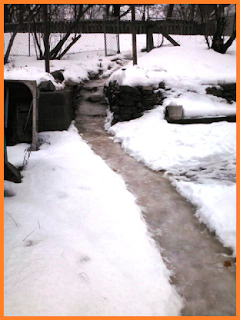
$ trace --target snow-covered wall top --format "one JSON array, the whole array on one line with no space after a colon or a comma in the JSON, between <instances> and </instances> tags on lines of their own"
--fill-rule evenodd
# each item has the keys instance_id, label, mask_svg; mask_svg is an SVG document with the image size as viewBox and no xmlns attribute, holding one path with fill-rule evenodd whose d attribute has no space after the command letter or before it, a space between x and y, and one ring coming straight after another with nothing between
<instances>
[{"instance_id":1,"label":"snow-covered wall top","mask_svg":"<svg viewBox=\"0 0 240 320\"><path fill-rule=\"evenodd\" d=\"M236 44L233 45L226 54L220 54L212 50L208 50L206 46L203 42L199 43L195 42L194 45L191 43L187 43L179 47L171 47L167 46L155 49L139 58L137 66L132 66L132 62L127 65L125 71L119 70L112 74L108 81L116 81L121 85L137 86L154 85L162 81L172 85L174 83L190 89L195 85L225 83L229 83L236 82L236 57L235 48Z\"/></svg>"}]
</instances>

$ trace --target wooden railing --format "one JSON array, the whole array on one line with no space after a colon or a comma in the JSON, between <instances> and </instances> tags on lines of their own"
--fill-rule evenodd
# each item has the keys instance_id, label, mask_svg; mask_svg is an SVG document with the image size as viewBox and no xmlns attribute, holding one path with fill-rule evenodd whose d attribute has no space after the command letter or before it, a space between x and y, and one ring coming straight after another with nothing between
<instances>
[{"instance_id":1,"label":"wooden railing","mask_svg":"<svg viewBox=\"0 0 240 320\"><path fill-rule=\"evenodd\" d=\"M173 20L159 20L155 21L136 21L136 30L138 34L142 34L146 32L149 27L152 28L154 33L159 33L162 29L169 34L192 35L203 34L204 28L203 26L191 21ZM124 21L116 22L118 21L94 20L81 20L77 26L75 27L74 32L81 33L124 33L131 33L132 23L131 21ZM65 33L73 22L74 21L63 21L53 22L53 20L50 24L50 29L52 33ZM33 32L34 28L32 23L22 23L19 28L19 32L25 33L26 32ZM4 32L13 32L15 29L17 24L14 23L4 24ZM43 23L35 23L37 33L38 32L43 32Z\"/></svg>"}]
</instances>

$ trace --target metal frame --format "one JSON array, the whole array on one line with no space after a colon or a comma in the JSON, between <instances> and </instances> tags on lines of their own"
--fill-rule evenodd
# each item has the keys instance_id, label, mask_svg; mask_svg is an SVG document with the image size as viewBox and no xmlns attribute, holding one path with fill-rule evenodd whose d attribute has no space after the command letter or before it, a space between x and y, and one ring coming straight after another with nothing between
<instances>
[{"instance_id":1,"label":"metal frame","mask_svg":"<svg viewBox=\"0 0 240 320\"><path fill-rule=\"evenodd\" d=\"M39 92L37 88L37 84L36 81L30 80L4 80L4 83L22 83L26 85L30 90L32 94L32 136L31 151L35 151L37 150L38 134L38 104ZM5 107L8 108L8 106Z\"/></svg>"}]
</instances>

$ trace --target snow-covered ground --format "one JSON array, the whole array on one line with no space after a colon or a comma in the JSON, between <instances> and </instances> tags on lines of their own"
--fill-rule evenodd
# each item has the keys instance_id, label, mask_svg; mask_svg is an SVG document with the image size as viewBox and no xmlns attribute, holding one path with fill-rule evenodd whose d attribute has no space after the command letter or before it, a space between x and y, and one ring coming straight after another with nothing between
<instances>
[{"instance_id":1,"label":"snow-covered ground","mask_svg":"<svg viewBox=\"0 0 240 320\"><path fill-rule=\"evenodd\" d=\"M5 199L4 213L5 217L5 315L31 316L122 315L154 316L161 315L179 315L182 307L182 301L169 281L169 273L155 244L151 239L133 195L128 192L124 182L117 174L112 172L100 158L96 156L78 134L73 125L68 131L40 134L44 142L39 151L32 153L23 174L23 182L19 184L5 182L5 189L16 195ZM220 81L233 81L235 77L235 46L231 47L227 54L222 56L207 50L202 37L175 37L181 44L180 48L172 47L166 40L162 47L147 54L139 51L145 46L145 38L142 34L138 39L139 67L132 68L130 63L125 74L130 79L150 84L163 80L171 88L163 105L149 112L137 120L117 124L109 129L116 141L120 141L125 151L155 170L165 169L181 194L197 206L197 216L215 231L224 244L235 248L235 124L224 123L182 126L168 124L163 118L163 107L171 102L183 104L188 113L213 114L235 112L235 104L228 105L221 99L205 95L204 89L208 84ZM131 54L131 35L121 35L121 53L117 56L119 60L112 61L112 57L104 57L100 51L86 51L68 55L60 61L51 61L51 71L62 69L67 82L76 84L88 79L90 73L97 73L102 69L102 76L106 77L119 68ZM4 68L4 79L34 79L39 83L53 78L44 72L44 62L31 57L15 57ZM7 148L9 161L18 166L22 165L27 144ZM118 72L112 76L122 79ZM55 86L59 89L63 86L54 82Z\"/></svg>"},{"instance_id":2,"label":"snow-covered ground","mask_svg":"<svg viewBox=\"0 0 240 320\"><path fill-rule=\"evenodd\" d=\"M236 114L236 102L229 104L225 99L206 94L206 88L211 85L236 82L236 44L234 44L225 55L207 49L202 39L198 42L182 43L181 47L171 47L166 46L152 51L139 58L137 66L128 65L123 67L127 70L118 70L111 75L107 82L116 81L121 85L146 85L157 86L160 82L164 82L168 90L164 92L166 98L163 102L163 106L159 106L153 110L148 112L140 118L128 122L118 123L111 127L107 122L106 127L114 136L115 141L120 142L125 151L154 170L165 170L180 193L197 207L196 216L208 226L210 230L214 231L225 246L231 247L236 255L236 124L224 122L209 124L197 124L185 125L169 124L164 118L164 109L168 104L182 105L185 117L204 116L219 116Z\"/></svg>"},{"instance_id":3,"label":"snow-covered ground","mask_svg":"<svg viewBox=\"0 0 240 320\"><path fill-rule=\"evenodd\" d=\"M134 196L128 191L122 178L111 170L100 157L96 156L91 149L82 139L73 125L68 131L39 134L44 143L38 152L32 152L27 166L23 174L23 181L19 184L5 182L5 186L14 196L5 199L5 316L147 316L178 315L182 305L182 301L169 281L170 272L168 271L154 242L150 237L145 223L142 219L141 210L137 205ZM16 165L20 165L27 144L20 144L16 153L16 147L8 147L9 160Z\"/></svg>"},{"instance_id":4,"label":"snow-covered ground","mask_svg":"<svg viewBox=\"0 0 240 320\"><path fill-rule=\"evenodd\" d=\"M120 316L150 316L179 315L182 308L182 300L170 283L170 273L163 261L159 251L149 234L133 195L128 192L124 182L116 173L112 172L102 160L94 154L72 126L67 132L46 133L39 136L44 142L39 151L32 153L23 174L22 184L16 184L5 181L5 188L13 197L5 198L4 212L5 216L5 315L32 316L82 316L86 315L97 316L111 315ZM66 82L76 84L89 79L89 73L97 73L102 69L102 76L106 77L124 63L124 55L130 55L131 46L128 35L122 40L126 48L123 54L118 55L119 60L111 61L113 57L105 57L97 52L90 51L67 56L62 61L51 61L51 71L62 69ZM50 75L44 72L44 62L31 57L16 56L4 69L4 79L34 79L39 83L44 80L52 80L59 90L63 85L57 84ZM28 157L26 143L8 148L8 159L16 166L21 166Z\"/></svg>"}]
</instances>

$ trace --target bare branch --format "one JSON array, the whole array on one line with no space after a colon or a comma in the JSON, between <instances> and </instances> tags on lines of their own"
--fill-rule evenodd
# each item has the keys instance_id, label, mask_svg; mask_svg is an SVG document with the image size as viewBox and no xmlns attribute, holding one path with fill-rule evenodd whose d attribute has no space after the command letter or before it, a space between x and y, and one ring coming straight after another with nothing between
<instances>
[{"instance_id":1,"label":"bare branch","mask_svg":"<svg viewBox=\"0 0 240 320\"><path fill-rule=\"evenodd\" d=\"M72 40L72 41L65 49L62 53L57 56L57 60L58 59L60 60L69 50L76 42L80 39L81 35L77 35L79 36L75 36Z\"/></svg>"}]
</instances>

